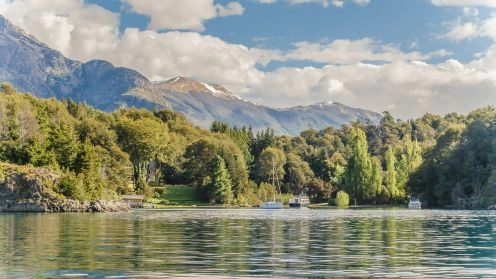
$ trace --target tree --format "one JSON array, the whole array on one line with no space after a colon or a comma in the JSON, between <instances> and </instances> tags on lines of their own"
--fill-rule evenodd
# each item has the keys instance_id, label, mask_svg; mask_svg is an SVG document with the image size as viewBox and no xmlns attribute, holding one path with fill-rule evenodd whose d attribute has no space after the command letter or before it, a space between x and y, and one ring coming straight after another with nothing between
<instances>
[{"instance_id":1,"label":"tree","mask_svg":"<svg viewBox=\"0 0 496 279\"><path fill-rule=\"evenodd\" d=\"M344 189L349 193L350 197L354 202L355 204L359 201L369 201L376 197L373 194L371 181L372 173L372 165L370 157L368 153L368 146L364 131L362 129L353 127L350 131L349 138L351 153L346 169L344 179Z\"/></svg>"},{"instance_id":2,"label":"tree","mask_svg":"<svg viewBox=\"0 0 496 279\"><path fill-rule=\"evenodd\" d=\"M209 196L206 189L211 182L211 177L217 163L218 150L218 146L207 139L202 139L187 147L184 156L185 160L183 164L185 175L189 181L184 182L193 182L196 186L203 199L208 200Z\"/></svg>"},{"instance_id":3,"label":"tree","mask_svg":"<svg viewBox=\"0 0 496 279\"><path fill-rule=\"evenodd\" d=\"M381 163L379 159L380 158L374 157L371 159L372 165L371 184L370 191L369 195L372 197L375 197L380 194L382 190L383 174Z\"/></svg>"},{"instance_id":4,"label":"tree","mask_svg":"<svg viewBox=\"0 0 496 279\"><path fill-rule=\"evenodd\" d=\"M284 167L286 175L284 180L289 186L290 191L296 194L303 191L309 179L314 176L314 174L310 167L308 163L302 160L301 157L293 153L289 153L286 157L287 157L286 163Z\"/></svg>"},{"instance_id":5,"label":"tree","mask_svg":"<svg viewBox=\"0 0 496 279\"><path fill-rule=\"evenodd\" d=\"M16 91L14 87L9 83L5 82L3 82L0 86L0 93L7 94L12 94L16 93Z\"/></svg>"},{"instance_id":6,"label":"tree","mask_svg":"<svg viewBox=\"0 0 496 279\"><path fill-rule=\"evenodd\" d=\"M386 165L386 169L385 184L387 192L387 197L388 195L390 199L395 199L399 197L399 191L397 187L396 176L396 159L393 148L389 145L387 151L385 155Z\"/></svg>"},{"instance_id":7,"label":"tree","mask_svg":"<svg viewBox=\"0 0 496 279\"><path fill-rule=\"evenodd\" d=\"M339 191L336 195L335 202L336 206L341 208L350 206L349 205L349 195L344 191Z\"/></svg>"},{"instance_id":8,"label":"tree","mask_svg":"<svg viewBox=\"0 0 496 279\"><path fill-rule=\"evenodd\" d=\"M224 134L228 132L229 130L229 124L225 122L219 121L213 121L210 127L210 131L216 133L224 133Z\"/></svg>"},{"instance_id":9,"label":"tree","mask_svg":"<svg viewBox=\"0 0 496 279\"><path fill-rule=\"evenodd\" d=\"M232 191L232 186L231 179L225 165L224 159L217 155L215 168L212 177L212 182L210 192L210 200L218 203L225 204L231 204L233 196Z\"/></svg>"},{"instance_id":10,"label":"tree","mask_svg":"<svg viewBox=\"0 0 496 279\"><path fill-rule=\"evenodd\" d=\"M123 150L129 154L133 167L133 182L136 190L145 194L147 183L147 168L148 164L151 160L156 159L166 153L166 149L168 142L167 126L162 122L154 117L143 112L130 110L128 115L121 116L117 123L116 130L119 142Z\"/></svg>"},{"instance_id":11,"label":"tree","mask_svg":"<svg viewBox=\"0 0 496 279\"><path fill-rule=\"evenodd\" d=\"M271 183L276 183L276 181L272 181L273 177L278 180L283 178L285 173L284 166L286 162L286 157L283 151L276 148L268 147L263 150L260 156L258 164L259 176L259 180Z\"/></svg>"}]
</instances>

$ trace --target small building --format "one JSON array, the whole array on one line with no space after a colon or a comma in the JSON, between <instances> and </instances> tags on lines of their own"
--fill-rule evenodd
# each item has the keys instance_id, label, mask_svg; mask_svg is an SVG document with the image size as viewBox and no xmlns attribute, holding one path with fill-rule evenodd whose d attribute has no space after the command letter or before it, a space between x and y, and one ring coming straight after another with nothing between
<instances>
[{"instance_id":1,"label":"small building","mask_svg":"<svg viewBox=\"0 0 496 279\"><path fill-rule=\"evenodd\" d=\"M141 208L143 207L144 195L122 195L122 200L128 205L132 208Z\"/></svg>"}]
</instances>

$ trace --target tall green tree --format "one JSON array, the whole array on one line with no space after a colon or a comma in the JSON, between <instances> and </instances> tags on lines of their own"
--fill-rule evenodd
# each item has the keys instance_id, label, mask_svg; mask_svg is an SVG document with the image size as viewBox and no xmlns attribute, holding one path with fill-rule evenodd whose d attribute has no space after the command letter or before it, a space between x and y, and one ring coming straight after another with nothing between
<instances>
[{"instance_id":1,"label":"tall green tree","mask_svg":"<svg viewBox=\"0 0 496 279\"><path fill-rule=\"evenodd\" d=\"M361 128L353 127L350 131L349 138L351 153L346 169L344 179L344 188L347 193L349 193L351 200L353 200L355 204L358 202L370 201L374 198L371 181L372 175L372 165L370 156L368 153L368 146L365 134Z\"/></svg>"},{"instance_id":2,"label":"tall green tree","mask_svg":"<svg viewBox=\"0 0 496 279\"><path fill-rule=\"evenodd\" d=\"M398 198L400 196L396 180L396 158L394 150L392 146L388 146L385 156L386 165L385 186L387 192L387 196L391 199L393 200Z\"/></svg>"},{"instance_id":3,"label":"tall green tree","mask_svg":"<svg viewBox=\"0 0 496 279\"><path fill-rule=\"evenodd\" d=\"M147 185L147 167L150 162L167 152L168 139L167 126L159 120L145 112L139 111L129 111L127 115L119 116L116 128L118 139L123 150L129 154L133 168L133 182L137 191L145 194Z\"/></svg>"},{"instance_id":4,"label":"tall green tree","mask_svg":"<svg viewBox=\"0 0 496 279\"><path fill-rule=\"evenodd\" d=\"M212 177L212 182L210 192L210 200L218 203L225 204L230 204L233 198L232 187L231 179L228 172L223 158L217 155L216 162Z\"/></svg>"},{"instance_id":5,"label":"tall green tree","mask_svg":"<svg viewBox=\"0 0 496 279\"><path fill-rule=\"evenodd\" d=\"M372 157L371 160L372 165L371 182L370 192L369 194L372 199L374 199L373 202L377 202L376 201L375 197L380 194L381 194L382 190L383 174L381 163L379 158L375 157Z\"/></svg>"}]
</instances>

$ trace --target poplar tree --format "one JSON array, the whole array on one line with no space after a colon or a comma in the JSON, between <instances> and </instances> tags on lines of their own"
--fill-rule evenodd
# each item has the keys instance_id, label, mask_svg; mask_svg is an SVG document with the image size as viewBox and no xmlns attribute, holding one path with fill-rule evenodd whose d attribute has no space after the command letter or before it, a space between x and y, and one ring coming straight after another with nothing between
<instances>
[{"instance_id":1,"label":"poplar tree","mask_svg":"<svg viewBox=\"0 0 496 279\"><path fill-rule=\"evenodd\" d=\"M350 194L350 199L354 201L355 205L359 201L363 201L372 198L371 191L372 164L368 150L368 145L364 131L354 126L350 131L349 138L351 149L351 153L345 173L345 179L344 184L346 192Z\"/></svg>"},{"instance_id":2,"label":"poplar tree","mask_svg":"<svg viewBox=\"0 0 496 279\"><path fill-rule=\"evenodd\" d=\"M385 155L386 164L386 168L385 183L387 191L389 195L390 199L394 199L399 196L399 192L397 188L396 176L396 172L395 168L396 160L393 148L394 147L388 146L388 148Z\"/></svg>"}]
</instances>

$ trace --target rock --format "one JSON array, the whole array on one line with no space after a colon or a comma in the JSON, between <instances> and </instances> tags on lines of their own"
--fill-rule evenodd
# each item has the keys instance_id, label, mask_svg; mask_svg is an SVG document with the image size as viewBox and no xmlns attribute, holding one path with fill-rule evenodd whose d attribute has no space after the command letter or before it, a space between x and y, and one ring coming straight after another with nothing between
<instances>
[{"instance_id":1,"label":"rock","mask_svg":"<svg viewBox=\"0 0 496 279\"><path fill-rule=\"evenodd\" d=\"M1 163L3 171L3 177L0 181L0 211L13 212L116 212L129 211L130 207L122 201L109 201L101 200L86 202L66 198L54 192L51 185L57 185L60 175L45 168L38 168Z\"/></svg>"}]
</instances>

